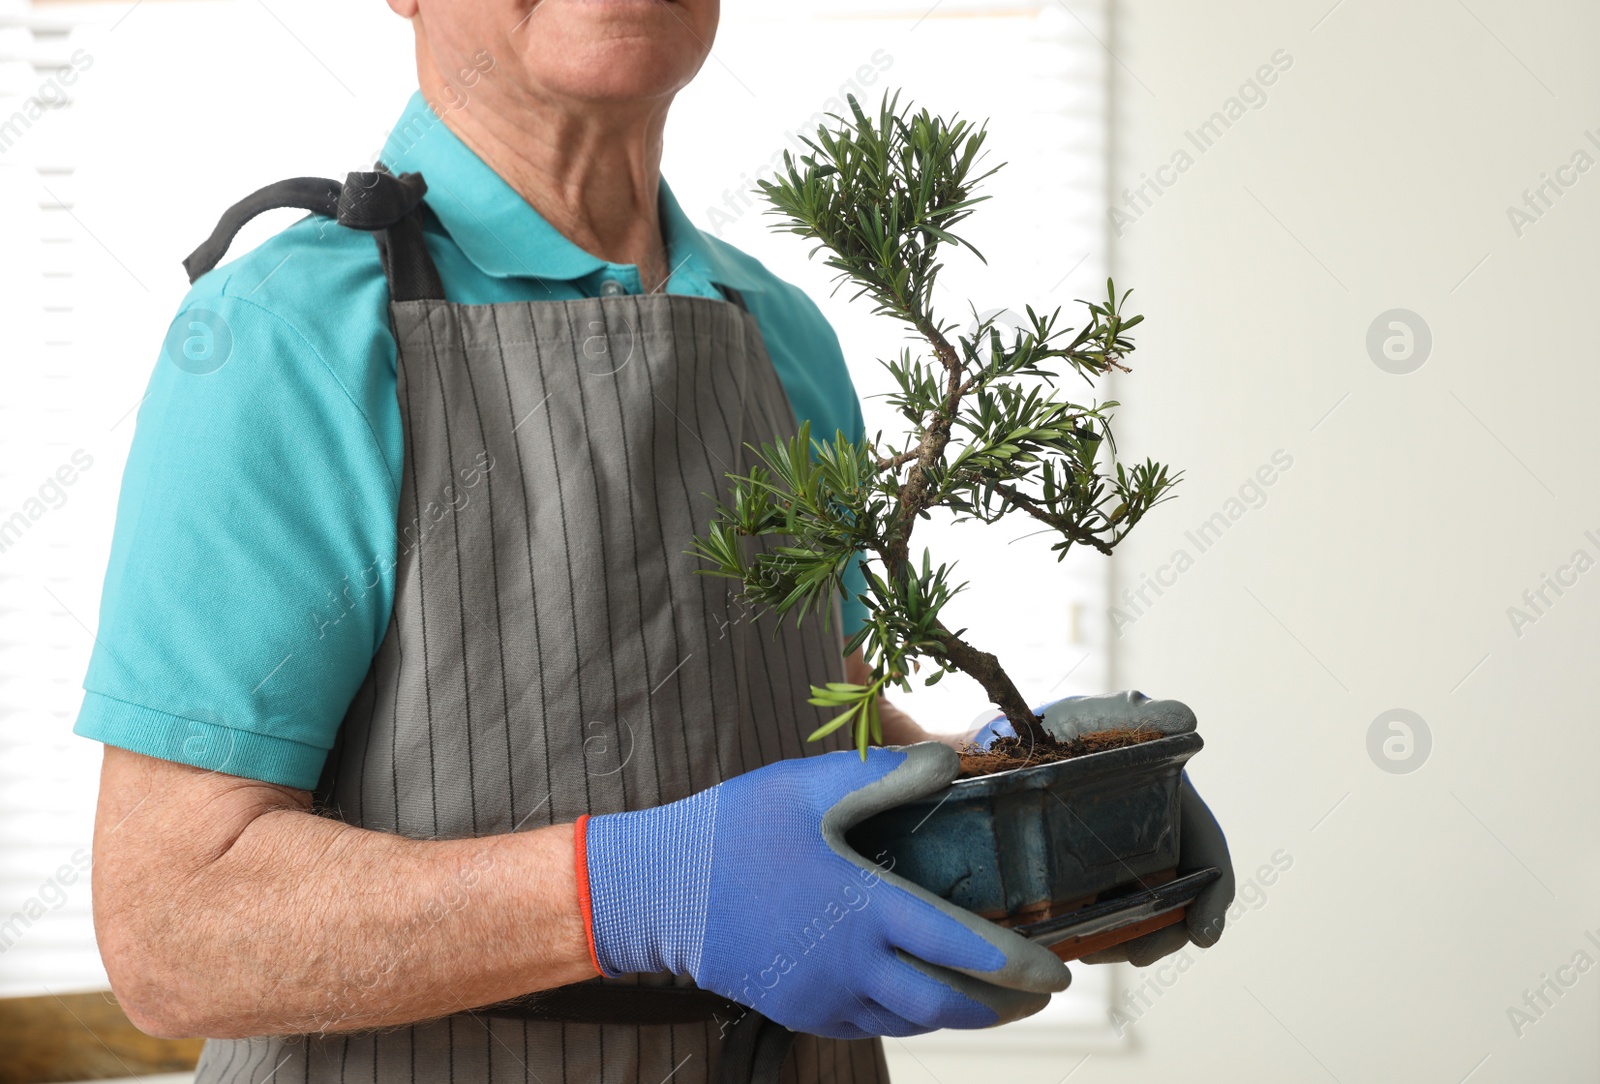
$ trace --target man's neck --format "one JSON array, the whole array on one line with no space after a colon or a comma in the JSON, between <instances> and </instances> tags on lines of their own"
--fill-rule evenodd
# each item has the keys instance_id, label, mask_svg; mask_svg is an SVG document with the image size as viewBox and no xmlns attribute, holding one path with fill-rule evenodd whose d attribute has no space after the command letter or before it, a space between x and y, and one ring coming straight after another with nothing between
<instances>
[{"instance_id":1,"label":"man's neck","mask_svg":"<svg viewBox=\"0 0 1600 1084\"><path fill-rule=\"evenodd\" d=\"M473 91L458 107L435 109L448 127L562 235L589 253L613 263L637 265L645 292L663 290L669 273L658 208L662 136L670 98L643 106L636 102L611 110L593 103L569 103L551 99L509 101ZM424 77L422 90L431 104L462 100L459 94L443 93L443 81Z\"/></svg>"}]
</instances>

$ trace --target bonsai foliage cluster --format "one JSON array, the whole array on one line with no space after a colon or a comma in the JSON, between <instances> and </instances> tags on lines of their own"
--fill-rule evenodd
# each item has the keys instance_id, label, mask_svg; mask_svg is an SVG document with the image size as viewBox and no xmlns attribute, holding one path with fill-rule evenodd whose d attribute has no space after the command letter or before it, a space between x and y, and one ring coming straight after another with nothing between
<instances>
[{"instance_id":1,"label":"bonsai foliage cluster","mask_svg":"<svg viewBox=\"0 0 1600 1084\"><path fill-rule=\"evenodd\" d=\"M974 192L999 166L980 172L986 128L900 107L898 94L885 97L875 118L850 97L851 116L821 127L798 160L789 152L776 179L758 182L783 230L816 241L827 263L880 313L906 325L920 346L884 363L896 387L886 398L910 426L904 437L814 440L806 424L791 441L762 445L748 474L731 476L733 491L694 550L712 566L703 571L739 580L747 602L800 617L845 592L845 571L859 561L866 572L868 621L849 641L847 652L861 648L872 673L868 684L830 683L812 688L812 703L842 709L812 740L850 724L860 751L881 738L877 698L890 684L906 690L927 663L927 686L956 669L976 679L1025 740L1048 742L1042 726L995 656L976 647L941 618L945 607L965 585L952 580L952 567L911 548L915 526L937 508L990 525L1015 514L1036 520L1060 559L1075 545L1109 554L1151 508L1166 498L1179 477L1151 460L1129 467L1117 460L1110 425L1115 402L1070 402L1056 385L1062 375L1077 374L1089 383L1124 365L1134 346L1126 334L1144 318L1123 314L1125 300L1108 280L1105 300L1087 305L1088 322L1076 330L1028 306L1026 326L1008 329L974 312L970 335L932 311L945 246L974 248L953 231L985 197ZM782 535L763 549L748 540Z\"/></svg>"}]
</instances>

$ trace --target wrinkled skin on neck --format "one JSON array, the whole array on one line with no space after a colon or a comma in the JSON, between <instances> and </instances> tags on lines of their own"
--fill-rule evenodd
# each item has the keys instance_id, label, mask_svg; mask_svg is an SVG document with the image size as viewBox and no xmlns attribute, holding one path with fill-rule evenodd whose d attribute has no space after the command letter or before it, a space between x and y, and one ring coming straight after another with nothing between
<instances>
[{"instance_id":1,"label":"wrinkled skin on neck","mask_svg":"<svg viewBox=\"0 0 1600 1084\"><path fill-rule=\"evenodd\" d=\"M662 139L667 113L676 94L697 74L710 52L720 15L719 0L389 0L390 8L413 23L419 86L445 124L563 234L587 252L617 263L637 264L646 288L658 288L667 276L657 206Z\"/></svg>"}]
</instances>

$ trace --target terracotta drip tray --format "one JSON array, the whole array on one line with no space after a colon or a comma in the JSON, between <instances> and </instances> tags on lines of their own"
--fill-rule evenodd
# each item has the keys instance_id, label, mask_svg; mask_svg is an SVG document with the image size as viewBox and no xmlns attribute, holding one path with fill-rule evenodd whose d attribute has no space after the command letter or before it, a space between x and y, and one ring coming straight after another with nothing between
<instances>
[{"instance_id":1,"label":"terracotta drip tray","mask_svg":"<svg viewBox=\"0 0 1600 1084\"><path fill-rule=\"evenodd\" d=\"M1213 867L1147 887L1135 884L1130 891L1114 895L1104 892L1101 899L1063 914L1010 926L1018 933L1049 948L1064 961L1075 960L1181 921L1188 907L1202 890L1221 876L1221 871Z\"/></svg>"},{"instance_id":2,"label":"terracotta drip tray","mask_svg":"<svg viewBox=\"0 0 1600 1084\"><path fill-rule=\"evenodd\" d=\"M980 916L1004 927L1013 928L1038 923L1044 920L1072 915L1093 904L1124 897L1141 888L1153 888L1172 881L1177 877L1176 868L1170 868L1137 878L1134 882L1069 901L1048 901L1009 913L994 911L981 912Z\"/></svg>"}]
</instances>

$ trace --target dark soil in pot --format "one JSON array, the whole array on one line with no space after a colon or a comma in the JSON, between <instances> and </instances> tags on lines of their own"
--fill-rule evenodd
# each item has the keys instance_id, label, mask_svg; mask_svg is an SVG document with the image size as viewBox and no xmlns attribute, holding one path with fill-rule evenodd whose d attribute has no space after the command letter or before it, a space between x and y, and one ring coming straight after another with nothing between
<instances>
[{"instance_id":1,"label":"dark soil in pot","mask_svg":"<svg viewBox=\"0 0 1600 1084\"><path fill-rule=\"evenodd\" d=\"M1031 743L1016 737L998 739L985 748L969 746L961 751L961 771L958 778L966 779L1079 757L1094 753L1143 743L1164 737L1163 733L1153 727L1142 726L1133 728L1114 728L1086 734L1065 742L1051 740L1046 743Z\"/></svg>"}]
</instances>

